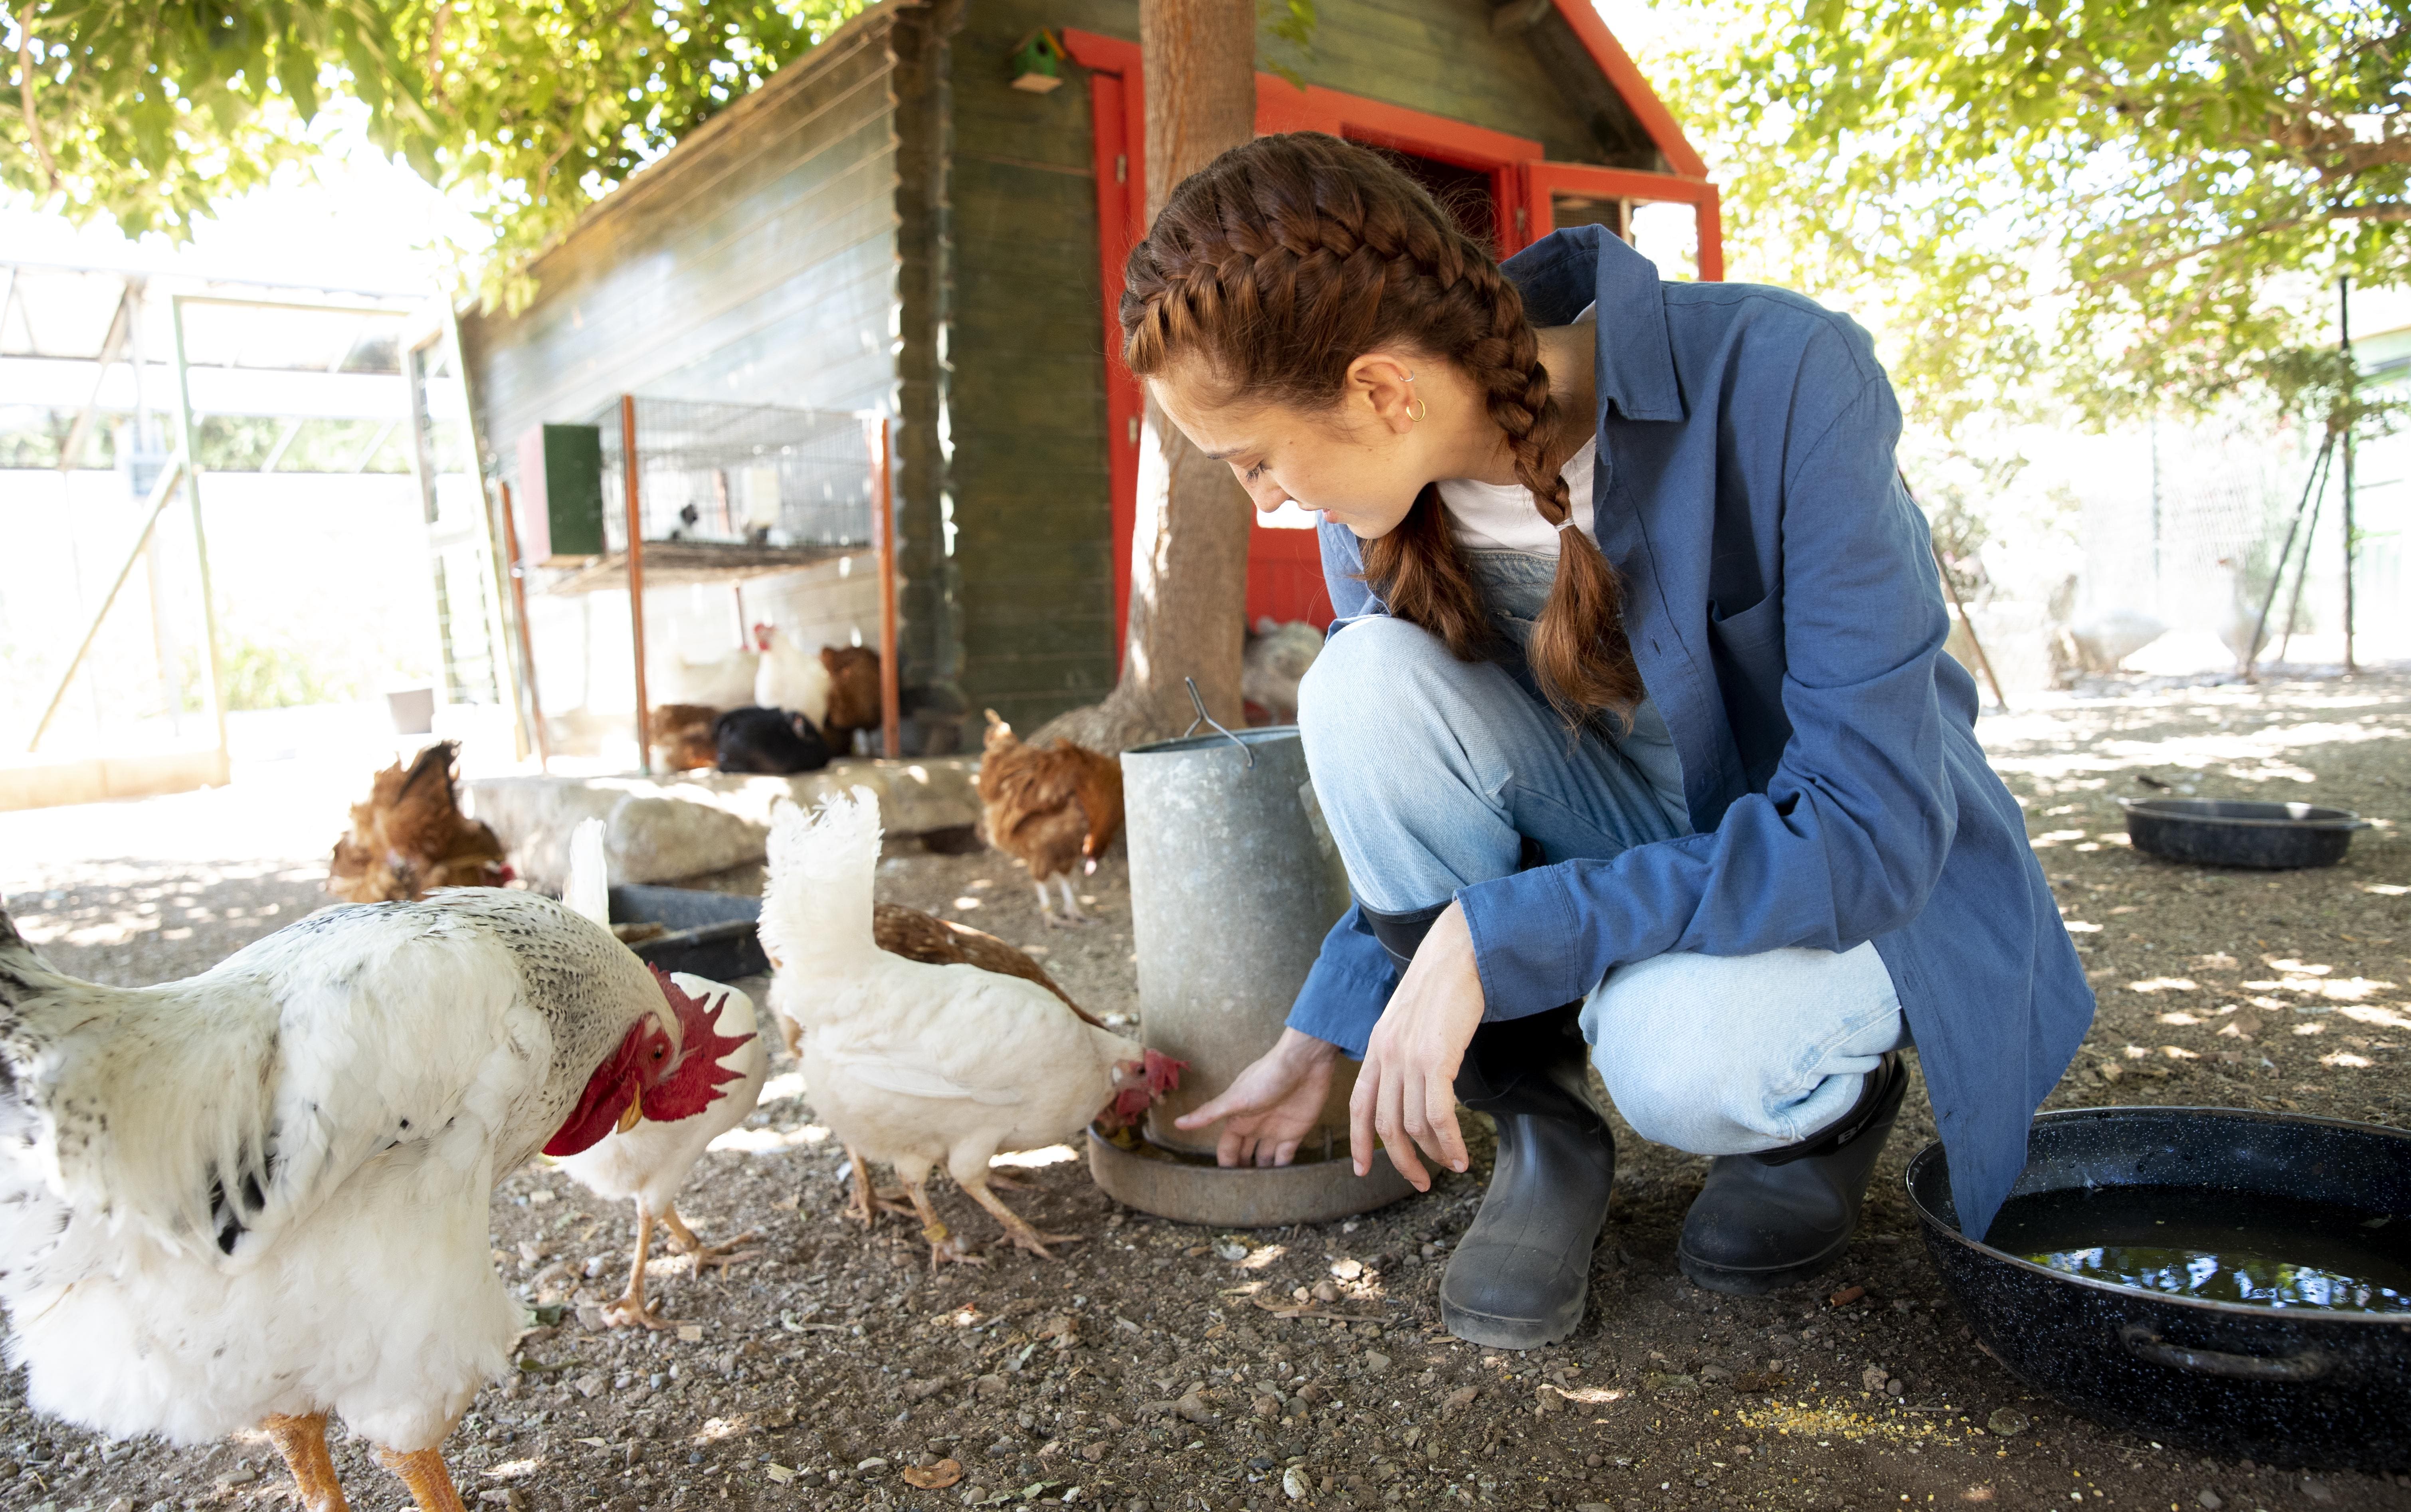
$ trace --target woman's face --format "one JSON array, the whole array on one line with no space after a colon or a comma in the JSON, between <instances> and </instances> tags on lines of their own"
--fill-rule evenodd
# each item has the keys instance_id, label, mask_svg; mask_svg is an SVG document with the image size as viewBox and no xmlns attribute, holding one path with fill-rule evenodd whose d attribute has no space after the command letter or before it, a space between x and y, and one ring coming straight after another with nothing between
<instances>
[{"instance_id":1,"label":"woman's face","mask_svg":"<svg viewBox=\"0 0 2411 1512\"><path fill-rule=\"evenodd\" d=\"M1404 519L1422 490L1434 477L1428 445L1409 413L1417 400L1408 363L1377 353L1356 360L1337 404L1317 414L1277 404L1212 403L1209 387L1180 368L1148 380L1150 390L1169 419L1205 454L1230 466L1259 512L1270 514L1292 501L1367 540L1385 535Z\"/></svg>"}]
</instances>

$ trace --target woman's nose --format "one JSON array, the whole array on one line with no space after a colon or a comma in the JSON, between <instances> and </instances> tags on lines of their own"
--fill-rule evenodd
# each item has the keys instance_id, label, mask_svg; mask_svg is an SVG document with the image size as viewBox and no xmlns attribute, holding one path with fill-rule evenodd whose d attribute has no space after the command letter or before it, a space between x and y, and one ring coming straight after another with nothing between
<instances>
[{"instance_id":1,"label":"woman's nose","mask_svg":"<svg viewBox=\"0 0 2411 1512\"><path fill-rule=\"evenodd\" d=\"M1253 506L1259 513L1271 514L1292 502L1290 494L1277 482L1267 478L1251 485L1243 485L1250 496Z\"/></svg>"}]
</instances>

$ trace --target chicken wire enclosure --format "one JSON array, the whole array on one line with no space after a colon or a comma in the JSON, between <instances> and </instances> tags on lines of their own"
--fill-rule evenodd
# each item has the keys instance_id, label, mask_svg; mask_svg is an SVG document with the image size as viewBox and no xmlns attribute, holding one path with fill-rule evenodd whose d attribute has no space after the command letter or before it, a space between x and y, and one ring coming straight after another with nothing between
<instances>
[{"instance_id":1,"label":"chicken wire enclosure","mask_svg":"<svg viewBox=\"0 0 2411 1512\"><path fill-rule=\"evenodd\" d=\"M872 443L862 416L796 408L639 398L633 400L640 528L645 542L685 542L790 551L861 551L874 545ZM601 430L606 548L615 554L626 551L625 460L621 405L615 402L592 420Z\"/></svg>"}]
</instances>

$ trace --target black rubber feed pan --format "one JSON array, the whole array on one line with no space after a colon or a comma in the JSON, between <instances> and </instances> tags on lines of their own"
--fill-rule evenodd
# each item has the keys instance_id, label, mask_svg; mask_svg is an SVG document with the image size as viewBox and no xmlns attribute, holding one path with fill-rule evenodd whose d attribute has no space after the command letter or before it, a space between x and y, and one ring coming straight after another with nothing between
<instances>
[{"instance_id":1,"label":"black rubber feed pan","mask_svg":"<svg viewBox=\"0 0 2411 1512\"><path fill-rule=\"evenodd\" d=\"M630 943L638 957L671 972L684 972L723 982L771 972L771 967L756 936L761 899L703 890L645 885L613 885L609 890L609 910L612 923L655 923L666 932Z\"/></svg>"},{"instance_id":2,"label":"black rubber feed pan","mask_svg":"<svg viewBox=\"0 0 2411 1512\"><path fill-rule=\"evenodd\" d=\"M2335 865L2345 857L2353 832L2366 823L2350 811L2305 804L2191 799L2121 799L2133 848L2168 860L2198 865L2268 869L2289 869Z\"/></svg>"},{"instance_id":3,"label":"black rubber feed pan","mask_svg":"<svg viewBox=\"0 0 2411 1512\"><path fill-rule=\"evenodd\" d=\"M2365 1125L2221 1108L2116 1108L2047 1112L2033 1122L2027 1165L1983 1243L1959 1233L1942 1146L1931 1143L1909 1163L1906 1185L1946 1288L1989 1350L2029 1386L2086 1417L2199 1451L2281 1465L2392 1472L2411 1468L2411 1311L2322 1310L2316 1301L2384 1307L2411 1301L2411 1133ZM2089 1273L2071 1273L2024 1258L2023 1253L2050 1253ZM2293 1303L2278 1307L2237 1299L2243 1286ZM2121 1274L2177 1287L2184 1295L2103 1278Z\"/></svg>"}]
</instances>

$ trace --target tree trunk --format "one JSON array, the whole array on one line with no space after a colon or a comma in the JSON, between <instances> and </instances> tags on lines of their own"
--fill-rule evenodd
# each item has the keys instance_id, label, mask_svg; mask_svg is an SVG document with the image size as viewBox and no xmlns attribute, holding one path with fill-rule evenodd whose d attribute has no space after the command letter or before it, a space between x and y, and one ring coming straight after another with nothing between
<instances>
[{"instance_id":1,"label":"tree trunk","mask_svg":"<svg viewBox=\"0 0 2411 1512\"><path fill-rule=\"evenodd\" d=\"M1068 712L1044 726L1034 739L1065 738L1106 753L1177 733L1194 717L1182 679L1193 676L1214 717L1234 727L1241 721L1240 685L1250 504L1225 463L1206 459L1150 401L1146 406L1137 480L1131 597L1121 678L1103 703ZM1254 0L1140 0L1140 25L1147 116L1147 196L1150 225L1178 182L1254 134Z\"/></svg>"}]
</instances>

